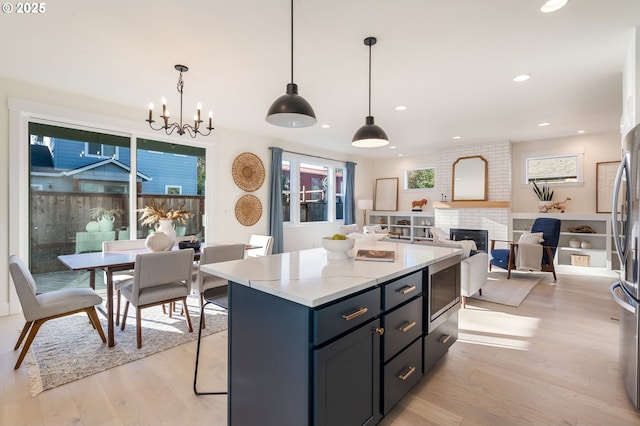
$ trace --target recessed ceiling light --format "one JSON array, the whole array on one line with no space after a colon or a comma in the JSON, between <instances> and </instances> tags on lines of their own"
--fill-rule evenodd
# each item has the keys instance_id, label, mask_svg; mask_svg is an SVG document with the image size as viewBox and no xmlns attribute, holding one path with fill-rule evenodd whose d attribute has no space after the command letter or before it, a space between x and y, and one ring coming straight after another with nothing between
<instances>
[{"instance_id":1,"label":"recessed ceiling light","mask_svg":"<svg viewBox=\"0 0 640 426\"><path fill-rule=\"evenodd\" d=\"M547 122L543 122L541 123L537 126L542 127L548 126L552 123Z\"/></svg>"},{"instance_id":2,"label":"recessed ceiling light","mask_svg":"<svg viewBox=\"0 0 640 426\"><path fill-rule=\"evenodd\" d=\"M330 125L328 124L325 124L321 125L321 127L327 129L325 128L330 128Z\"/></svg>"},{"instance_id":3,"label":"recessed ceiling light","mask_svg":"<svg viewBox=\"0 0 640 426\"><path fill-rule=\"evenodd\" d=\"M560 9L565 6L568 2L568 0L547 0L543 5L540 10L544 13L549 13L554 12Z\"/></svg>"},{"instance_id":4,"label":"recessed ceiling light","mask_svg":"<svg viewBox=\"0 0 640 426\"><path fill-rule=\"evenodd\" d=\"M400 153L396 155L399 157L402 157L404 155Z\"/></svg>"},{"instance_id":5,"label":"recessed ceiling light","mask_svg":"<svg viewBox=\"0 0 640 426\"><path fill-rule=\"evenodd\" d=\"M407 109L407 106L403 105L399 105L394 108L398 111L403 111Z\"/></svg>"},{"instance_id":6,"label":"recessed ceiling light","mask_svg":"<svg viewBox=\"0 0 640 426\"><path fill-rule=\"evenodd\" d=\"M463 138L460 136L455 136L453 137L452 138L452 139L456 139L457 140Z\"/></svg>"},{"instance_id":7,"label":"recessed ceiling light","mask_svg":"<svg viewBox=\"0 0 640 426\"><path fill-rule=\"evenodd\" d=\"M398 147L394 145L391 146L389 146L389 149L395 149Z\"/></svg>"},{"instance_id":8,"label":"recessed ceiling light","mask_svg":"<svg viewBox=\"0 0 640 426\"><path fill-rule=\"evenodd\" d=\"M584 134L585 132L585 130L580 130L576 133L580 134Z\"/></svg>"},{"instance_id":9,"label":"recessed ceiling light","mask_svg":"<svg viewBox=\"0 0 640 426\"><path fill-rule=\"evenodd\" d=\"M522 82L527 80L530 79L531 76L528 74L522 74L514 77L513 80L515 82Z\"/></svg>"}]
</instances>

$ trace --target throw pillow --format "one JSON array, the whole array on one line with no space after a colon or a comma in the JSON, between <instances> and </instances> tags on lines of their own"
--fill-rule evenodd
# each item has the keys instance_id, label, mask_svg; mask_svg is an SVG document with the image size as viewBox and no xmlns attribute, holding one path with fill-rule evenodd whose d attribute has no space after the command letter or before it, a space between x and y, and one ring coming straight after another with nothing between
<instances>
[{"instance_id":1,"label":"throw pillow","mask_svg":"<svg viewBox=\"0 0 640 426\"><path fill-rule=\"evenodd\" d=\"M543 236L543 232L536 233L532 233L528 231L525 231L521 236L518 242L520 243L535 244L539 244L543 242L544 242Z\"/></svg>"}]
</instances>

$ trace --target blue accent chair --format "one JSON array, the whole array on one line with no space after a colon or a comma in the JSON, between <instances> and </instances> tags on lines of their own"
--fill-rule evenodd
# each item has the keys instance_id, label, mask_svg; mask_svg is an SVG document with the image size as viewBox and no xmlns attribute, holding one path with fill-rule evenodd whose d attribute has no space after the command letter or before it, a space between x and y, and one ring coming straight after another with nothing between
<instances>
[{"instance_id":1,"label":"blue accent chair","mask_svg":"<svg viewBox=\"0 0 640 426\"><path fill-rule=\"evenodd\" d=\"M554 258L558 244L560 234L561 222L559 219L549 218L536 218L533 224L531 231L533 233L542 232L544 241L543 243L543 253L541 261L541 270L545 272L553 272L554 281L557 280L554 265ZM515 257L518 243L511 241L503 241L509 244L509 249L495 249L495 242L500 240L490 240L490 251L491 257L489 265L489 272L494 265L507 271L507 279L510 279L511 270L516 268L515 261Z\"/></svg>"}]
</instances>

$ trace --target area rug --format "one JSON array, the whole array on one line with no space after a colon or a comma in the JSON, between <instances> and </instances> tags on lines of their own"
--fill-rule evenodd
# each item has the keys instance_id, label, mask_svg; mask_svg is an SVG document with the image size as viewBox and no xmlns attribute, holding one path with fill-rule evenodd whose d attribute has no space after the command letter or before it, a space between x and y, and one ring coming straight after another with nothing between
<instances>
[{"instance_id":1,"label":"area rug","mask_svg":"<svg viewBox=\"0 0 640 426\"><path fill-rule=\"evenodd\" d=\"M121 331L119 326L115 327L115 346L109 349L92 327L86 314L78 314L49 321L42 326L24 360L26 366L30 391L32 396L44 391L88 376L165 350L197 339L200 316L198 296L188 297L189 311L194 331L189 333L185 317L178 312L174 313L172 318L163 313L160 306L142 309L142 348L137 350L136 335L135 308L130 307L125 330ZM227 311L209 304L205 310L206 327L203 331L203 337L227 329ZM107 323L103 315L99 313L105 335L107 334ZM181 304L177 303L178 311Z\"/></svg>"},{"instance_id":2,"label":"area rug","mask_svg":"<svg viewBox=\"0 0 640 426\"><path fill-rule=\"evenodd\" d=\"M475 294L470 298L511 306L518 307L523 301L534 287L542 280L543 274L511 272L511 279L507 279L507 275L506 271L493 271L488 274L487 284L482 287L482 295Z\"/></svg>"}]
</instances>

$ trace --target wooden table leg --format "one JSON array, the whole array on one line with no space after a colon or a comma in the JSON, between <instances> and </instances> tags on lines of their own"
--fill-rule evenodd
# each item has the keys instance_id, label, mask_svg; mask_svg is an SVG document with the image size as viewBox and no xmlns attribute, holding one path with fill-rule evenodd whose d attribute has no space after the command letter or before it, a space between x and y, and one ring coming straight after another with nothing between
<instances>
[{"instance_id":1,"label":"wooden table leg","mask_svg":"<svg viewBox=\"0 0 640 426\"><path fill-rule=\"evenodd\" d=\"M90 285L91 289L95 290L95 269L91 269L89 270L90 276Z\"/></svg>"},{"instance_id":2,"label":"wooden table leg","mask_svg":"<svg viewBox=\"0 0 640 426\"><path fill-rule=\"evenodd\" d=\"M105 268L105 274L107 278L106 286L107 288L107 321L108 335L107 337L108 347L112 347L115 345L114 336L114 323L113 296L113 274L110 268Z\"/></svg>"}]
</instances>

